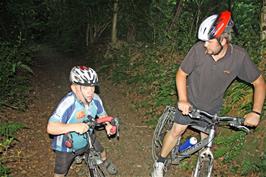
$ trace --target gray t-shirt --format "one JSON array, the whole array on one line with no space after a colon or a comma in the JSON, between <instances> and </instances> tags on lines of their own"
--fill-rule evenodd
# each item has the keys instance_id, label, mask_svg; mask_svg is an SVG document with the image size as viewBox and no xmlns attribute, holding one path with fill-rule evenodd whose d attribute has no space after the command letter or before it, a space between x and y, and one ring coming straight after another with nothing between
<instances>
[{"instance_id":1,"label":"gray t-shirt","mask_svg":"<svg viewBox=\"0 0 266 177\"><path fill-rule=\"evenodd\" d=\"M209 55L205 53L204 42L198 42L192 47L181 64L181 68L184 72L188 74L188 80L187 84L188 94L188 98L191 104L198 108L206 111L213 114L218 112L223 102L223 97L225 92L228 87L236 77L246 82L251 83L257 79L260 75L260 72L250 58L246 51L242 48L238 46L234 45L230 45L225 56L221 60L216 61Z\"/></svg>"}]
</instances>

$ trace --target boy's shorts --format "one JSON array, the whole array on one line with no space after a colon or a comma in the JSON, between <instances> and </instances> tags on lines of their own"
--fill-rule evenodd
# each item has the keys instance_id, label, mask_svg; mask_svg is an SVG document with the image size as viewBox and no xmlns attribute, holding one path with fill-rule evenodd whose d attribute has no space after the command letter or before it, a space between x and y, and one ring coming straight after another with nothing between
<instances>
[{"instance_id":1,"label":"boy's shorts","mask_svg":"<svg viewBox=\"0 0 266 177\"><path fill-rule=\"evenodd\" d=\"M89 150L89 148L87 145L86 147L78 150L74 153L70 152L65 152L55 151L56 156L55 159L55 166L54 173L57 174L64 174L66 175L75 157L81 155L85 152ZM103 146L100 143L96 138L95 135L92 135L92 139L93 145L96 151L99 152L103 152L104 150Z\"/></svg>"}]
</instances>

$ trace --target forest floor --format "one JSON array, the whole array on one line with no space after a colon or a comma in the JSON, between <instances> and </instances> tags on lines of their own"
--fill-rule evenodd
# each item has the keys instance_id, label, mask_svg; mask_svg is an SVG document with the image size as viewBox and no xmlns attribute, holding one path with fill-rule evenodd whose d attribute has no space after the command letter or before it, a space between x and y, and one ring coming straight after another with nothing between
<instances>
[{"instance_id":1,"label":"forest floor","mask_svg":"<svg viewBox=\"0 0 266 177\"><path fill-rule=\"evenodd\" d=\"M35 74L32 82L33 88L31 94L31 103L27 111L23 112L19 112L12 109L7 109L1 113L1 117L5 117L9 121L14 121L23 123L27 128L19 131L17 135L17 141L11 149L8 163L8 167L12 170L11 176L16 177L52 177L54 166L54 154L50 147L51 140L46 131L47 121L53 110L59 102L62 97L69 91L69 86L68 77L70 69L75 65L88 65L88 60L81 57L68 57L60 54L51 49L47 49L38 53L33 62L34 65L33 70ZM127 86L122 84L114 85L109 81L103 78L99 72L100 79L100 94L108 114L121 118L121 125L120 140L107 138L104 131L97 132L98 137L106 149L109 157L118 167L119 173L115 176L128 177L149 177L152 170L153 163L151 155L151 142L154 129L147 126L144 122L142 113L135 110L132 105L131 100L132 96L128 91ZM82 165L72 164L68 177L79 177L83 169ZM191 175L191 169L183 170L177 174L177 168L173 167L167 173L168 177L180 175L185 177Z\"/></svg>"}]
</instances>

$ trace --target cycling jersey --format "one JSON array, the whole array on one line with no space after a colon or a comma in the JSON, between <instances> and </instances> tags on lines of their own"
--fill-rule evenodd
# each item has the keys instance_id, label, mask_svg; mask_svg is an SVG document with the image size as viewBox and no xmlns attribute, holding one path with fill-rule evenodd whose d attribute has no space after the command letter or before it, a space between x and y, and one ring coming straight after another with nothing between
<instances>
[{"instance_id":1,"label":"cycling jersey","mask_svg":"<svg viewBox=\"0 0 266 177\"><path fill-rule=\"evenodd\" d=\"M49 122L73 123L80 123L89 119L92 118L99 117L107 115L106 114L101 98L96 94L94 94L93 98L89 105L85 107L83 103L82 103L78 100L73 92L69 92L61 101L49 119ZM88 143L86 138L83 134L79 134L75 132L70 132L73 142L73 146L71 149L66 147L64 143L65 143L66 139L66 135L53 135L52 148L53 149L57 151L64 152L70 152L78 150L85 147Z\"/></svg>"}]
</instances>

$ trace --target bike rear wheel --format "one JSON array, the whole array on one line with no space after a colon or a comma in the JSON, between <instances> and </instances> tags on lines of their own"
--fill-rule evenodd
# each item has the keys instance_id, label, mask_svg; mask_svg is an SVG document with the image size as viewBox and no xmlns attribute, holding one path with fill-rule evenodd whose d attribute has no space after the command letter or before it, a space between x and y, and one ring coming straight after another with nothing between
<instances>
[{"instance_id":1,"label":"bike rear wheel","mask_svg":"<svg viewBox=\"0 0 266 177\"><path fill-rule=\"evenodd\" d=\"M164 111L164 112L159 119L153 135L152 142L152 157L155 162L158 158L159 157L163 142L164 137L167 132L172 128L174 121L175 108L173 107L166 107L166 108Z\"/></svg>"}]
</instances>

